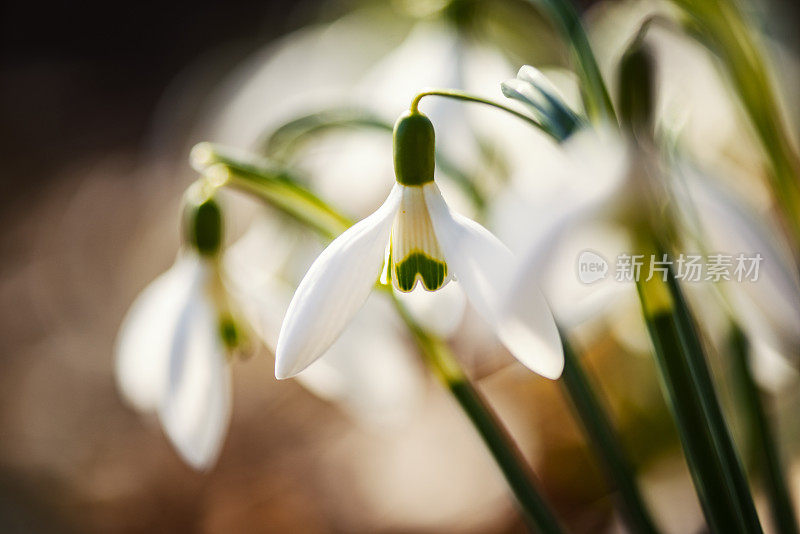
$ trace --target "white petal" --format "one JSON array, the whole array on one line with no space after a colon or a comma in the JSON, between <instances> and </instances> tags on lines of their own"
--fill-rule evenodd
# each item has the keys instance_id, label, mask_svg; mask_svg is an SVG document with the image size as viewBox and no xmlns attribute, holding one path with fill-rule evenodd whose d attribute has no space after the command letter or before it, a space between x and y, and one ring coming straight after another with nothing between
<instances>
[{"instance_id":1,"label":"white petal","mask_svg":"<svg viewBox=\"0 0 800 534\"><path fill-rule=\"evenodd\" d=\"M563 352L559 335L553 316L543 296L538 291L522 306L507 307L510 281L515 267L513 255L498 239L487 230L473 221L451 213L435 184L424 185L425 197L437 237L443 250L449 266L475 308L495 330L500 340L519 361L532 370L546 377L554 379L559 377L563 368Z\"/></svg>"},{"instance_id":2,"label":"white petal","mask_svg":"<svg viewBox=\"0 0 800 534\"><path fill-rule=\"evenodd\" d=\"M115 369L118 386L125 400L141 411L155 411L159 405L166 389L168 377L170 344L181 310L185 305L195 276L194 271L198 269L199 257L187 255L178 259L172 267L157 278L140 293L126 314L117 337L115 352L116 356Z\"/></svg>"},{"instance_id":3,"label":"white petal","mask_svg":"<svg viewBox=\"0 0 800 534\"><path fill-rule=\"evenodd\" d=\"M401 186L395 185L387 200L376 212L353 226L332 242L314 262L299 285L287 312L280 332L276 354L276 378L289 378L301 371L324 353L340 334L350 320L361 307L381 273L392 224L399 205Z\"/></svg>"},{"instance_id":4,"label":"white petal","mask_svg":"<svg viewBox=\"0 0 800 534\"><path fill-rule=\"evenodd\" d=\"M230 371L226 358L226 351L219 334L218 316L206 288L207 277L201 275L196 282L192 296L181 315L171 348L168 390L158 413L168 436L183 459L196 469L208 469L215 462L221 448L229 424L231 405Z\"/></svg>"}]
</instances>

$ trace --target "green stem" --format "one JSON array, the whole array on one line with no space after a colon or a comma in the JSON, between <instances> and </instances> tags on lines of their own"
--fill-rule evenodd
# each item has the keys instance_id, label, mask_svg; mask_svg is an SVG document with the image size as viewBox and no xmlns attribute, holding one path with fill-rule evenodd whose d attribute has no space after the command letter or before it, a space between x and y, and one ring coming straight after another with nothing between
<instances>
[{"instance_id":1,"label":"green stem","mask_svg":"<svg viewBox=\"0 0 800 534\"><path fill-rule=\"evenodd\" d=\"M536 7L542 9L555 24L565 40L569 45L577 67L577 73L581 81L582 94L587 113L591 120L595 122L605 121L616 122L616 114L585 31L576 10L568 0L526 0Z\"/></svg>"},{"instance_id":2,"label":"green stem","mask_svg":"<svg viewBox=\"0 0 800 534\"><path fill-rule=\"evenodd\" d=\"M423 355L425 362L448 389L477 430L498 465L516 498L521 508L527 523L538 532L545 534L555 534L564 532L534 483L536 478L508 431L480 393L470 381L445 343L431 336L420 327L398 299L392 298L396 308L413 335Z\"/></svg>"},{"instance_id":3,"label":"green stem","mask_svg":"<svg viewBox=\"0 0 800 534\"><path fill-rule=\"evenodd\" d=\"M751 450L768 497L770 510L778 532L782 534L799 534L797 519L786 482L778 445L763 402L750 368L750 346L742 330L734 323L730 338L730 347L743 404L748 408L748 439Z\"/></svg>"},{"instance_id":4,"label":"green stem","mask_svg":"<svg viewBox=\"0 0 800 534\"><path fill-rule=\"evenodd\" d=\"M256 158L243 158L234 156L216 146L203 142L192 150L192 164L204 173L209 182L216 186L228 186L257 196L289 215L312 227L326 237L332 239L352 225L353 221L328 205L306 189L299 185L291 173L285 169L270 162Z\"/></svg>"},{"instance_id":5,"label":"green stem","mask_svg":"<svg viewBox=\"0 0 800 534\"><path fill-rule=\"evenodd\" d=\"M550 131L542 124L533 118L498 102L466 93L461 91L450 89L432 89L420 93L416 95L411 104L410 109L413 112L418 112L418 107L421 99L427 96L438 96L487 105L504 111L527 122L542 131L552 136L557 140L561 140L556 133Z\"/></svg>"},{"instance_id":6,"label":"green stem","mask_svg":"<svg viewBox=\"0 0 800 534\"><path fill-rule=\"evenodd\" d=\"M295 146L312 135L322 133L332 129L351 128L374 129L391 133L392 125L376 115L364 109L347 107L327 109L296 118L285 123L276 129L270 131L268 135L262 135L257 143L258 151L278 160L284 160L287 153L291 153Z\"/></svg>"},{"instance_id":7,"label":"green stem","mask_svg":"<svg viewBox=\"0 0 800 534\"><path fill-rule=\"evenodd\" d=\"M667 284L657 277L636 281L644 316L654 347L663 387L672 409L697 493L710 528L713 533L758 533L762 532L744 472L735 450L721 411L702 347L691 315L673 273L669 271Z\"/></svg>"},{"instance_id":8,"label":"green stem","mask_svg":"<svg viewBox=\"0 0 800 534\"><path fill-rule=\"evenodd\" d=\"M641 533L655 533L659 531L645 503L636 480L634 470L627 460L626 454L600 399L594 390L582 366L579 356L562 333L565 363L561 381L598 457L600 458L611 481L618 491L622 506L623 515L632 532Z\"/></svg>"}]
</instances>

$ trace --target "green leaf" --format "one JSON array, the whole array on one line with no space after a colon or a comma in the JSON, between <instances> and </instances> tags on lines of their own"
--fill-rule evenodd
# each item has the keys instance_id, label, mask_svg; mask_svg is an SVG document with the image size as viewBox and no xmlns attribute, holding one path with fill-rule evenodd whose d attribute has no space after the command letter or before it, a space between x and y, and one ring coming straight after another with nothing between
<instances>
[{"instance_id":1,"label":"green leaf","mask_svg":"<svg viewBox=\"0 0 800 534\"><path fill-rule=\"evenodd\" d=\"M674 416L698 497L711 530L716 533L758 533L762 531L743 468L724 419L695 323L671 269L666 284L657 277L637 283L643 313L655 351L664 389Z\"/></svg>"},{"instance_id":2,"label":"green leaf","mask_svg":"<svg viewBox=\"0 0 800 534\"><path fill-rule=\"evenodd\" d=\"M622 515L632 532L645 534L659 532L641 494L633 468L628 461L625 451L607 413L606 409L591 384L582 365L580 356L575 351L562 332L565 361L561 382L588 437L589 444L597 454L612 484L619 493L622 509Z\"/></svg>"}]
</instances>

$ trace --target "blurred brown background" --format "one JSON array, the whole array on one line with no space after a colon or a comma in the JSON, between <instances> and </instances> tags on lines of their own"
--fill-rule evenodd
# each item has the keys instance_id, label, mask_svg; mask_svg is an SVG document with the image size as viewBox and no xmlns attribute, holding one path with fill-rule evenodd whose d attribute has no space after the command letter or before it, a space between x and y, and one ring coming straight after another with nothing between
<instances>
[{"instance_id":1,"label":"blurred brown background","mask_svg":"<svg viewBox=\"0 0 800 534\"><path fill-rule=\"evenodd\" d=\"M57 4L6 1L0 18L2 46L0 74L0 181L0 306L0 532L340 532L409 531L518 532L523 530L501 478L467 423L434 382L430 385L424 412L412 426L387 432L363 428L292 381L275 382L267 354L235 367L234 420L218 466L208 475L196 474L179 461L156 422L142 418L120 402L113 378L113 343L121 318L137 291L172 262L177 244L177 209L180 193L192 177L182 151L195 140L185 137L208 87L251 51L306 23L328 19L348 9L348 4L306 0L254 1L236 0L185 4L154 2ZM592 532L615 522L610 498L555 385L532 382L511 372L488 378L481 384L531 457L548 458L536 466L551 498L575 532ZM655 486L689 517L698 513L687 477ZM621 424L634 428L642 410L664 415L649 361L642 361L643 386L652 388L652 405L625 410ZM503 407L522 396L549 408L523 417ZM650 426L640 442L676 443L672 428ZM600 347L593 364L608 367L614 347ZM631 377L621 373L604 377L604 385L629 382ZM775 27L777 36L797 38L796 34ZM547 443L524 436L549 435Z\"/></svg>"}]
</instances>

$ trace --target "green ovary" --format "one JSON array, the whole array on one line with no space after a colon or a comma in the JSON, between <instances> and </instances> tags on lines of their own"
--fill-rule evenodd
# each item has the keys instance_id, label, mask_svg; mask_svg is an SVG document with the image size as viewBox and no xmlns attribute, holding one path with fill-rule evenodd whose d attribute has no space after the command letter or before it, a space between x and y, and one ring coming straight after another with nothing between
<instances>
[{"instance_id":1,"label":"green ovary","mask_svg":"<svg viewBox=\"0 0 800 534\"><path fill-rule=\"evenodd\" d=\"M401 291L408 292L412 291L416 283L418 274L426 290L431 291L437 290L443 286L447 276L447 264L431 258L423 253L415 251L411 253L402 260L394 264L395 284Z\"/></svg>"}]
</instances>

